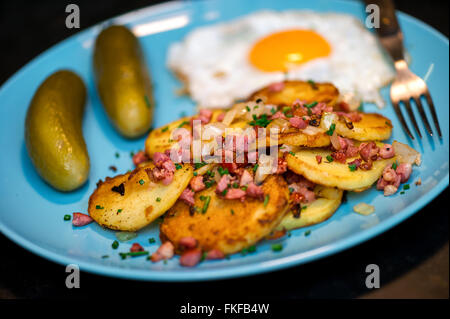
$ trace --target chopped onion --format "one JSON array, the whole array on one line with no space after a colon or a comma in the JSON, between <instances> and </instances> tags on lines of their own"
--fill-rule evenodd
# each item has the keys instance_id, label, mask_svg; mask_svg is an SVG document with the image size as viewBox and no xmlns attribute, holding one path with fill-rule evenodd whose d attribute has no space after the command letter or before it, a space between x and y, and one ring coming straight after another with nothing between
<instances>
[{"instance_id":1,"label":"chopped onion","mask_svg":"<svg viewBox=\"0 0 450 319\"><path fill-rule=\"evenodd\" d=\"M375 207L371 205L361 202L353 207L353 209L356 213L367 216L368 215L373 214L371 213L375 212Z\"/></svg>"},{"instance_id":2,"label":"chopped onion","mask_svg":"<svg viewBox=\"0 0 450 319\"><path fill-rule=\"evenodd\" d=\"M331 125L336 122L338 118L337 114L328 112L325 112L322 116L322 121L321 119L320 127L326 130L329 130Z\"/></svg>"},{"instance_id":3,"label":"chopped onion","mask_svg":"<svg viewBox=\"0 0 450 319\"><path fill-rule=\"evenodd\" d=\"M326 132L325 131L325 130L321 128L309 125L302 131L302 132L308 135L314 135L322 133Z\"/></svg>"},{"instance_id":4,"label":"chopped onion","mask_svg":"<svg viewBox=\"0 0 450 319\"><path fill-rule=\"evenodd\" d=\"M137 233L135 232L129 232L123 231L121 232L117 232L115 233L116 237L120 242L124 242L128 241L137 237Z\"/></svg>"},{"instance_id":5,"label":"chopped onion","mask_svg":"<svg viewBox=\"0 0 450 319\"><path fill-rule=\"evenodd\" d=\"M226 125L227 126L229 126L233 121L236 116L237 112L236 109L232 109L227 112L226 113L223 120L222 119L222 123Z\"/></svg>"},{"instance_id":6,"label":"chopped onion","mask_svg":"<svg viewBox=\"0 0 450 319\"><path fill-rule=\"evenodd\" d=\"M209 140L218 136L222 136L227 126L224 123L220 122L214 122L216 123L211 123L204 126L202 135L202 139L207 140Z\"/></svg>"},{"instance_id":7,"label":"chopped onion","mask_svg":"<svg viewBox=\"0 0 450 319\"><path fill-rule=\"evenodd\" d=\"M283 153L290 152L292 151L292 146L287 144L282 144L279 149L281 149L279 150Z\"/></svg>"},{"instance_id":8,"label":"chopped onion","mask_svg":"<svg viewBox=\"0 0 450 319\"><path fill-rule=\"evenodd\" d=\"M337 135L335 130L330 138L331 143L334 149L336 150L340 150L341 148L341 147L338 136Z\"/></svg>"},{"instance_id":9,"label":"chopped onion","mask_svg":"<svg viewBox=\"0 0 450 319\"><path fill-rule=\"evenodd\" d=\"M254 179L256 184L261 184L265 179L268 175L272 173L272 166L274 158L265 154L261 154L259 157L258 162L258 167L255 173L255 179Z\"/></svg>"},{"instance_id":10,"label":"chopped onion","mask_svg":"<svg viewBox=\"0 0 450 319\"><path fill-rule=\"evenodd\" d=\"M252 121L254 116L258 117L263 114L264 114L265 111L263 105L259 105L258 103L252 101L247 103L246 104L246 108L247 112L245 116L248 121ZM250 110L251 111L248 111L247 106Z\"/></svg>"},{"instance_id":11,"label":"chopped onion","mask_svg":"<svg viewBox=\"0 0 450 319\"><path fill-rule=\"evenodd\" d=\"M398 160L401 163L405 163L414 164L418 166L420 166L421 162L421 154L409 146L405 144L401 143L395 140L392 144L393 147Z\"/></svg>"},{"instance_id":12,"label":"chopped onion","mask_svg":"<svg viewBox=\"0 0 450 319\"><path fill-rule=\"evenodd\" d=\"M281 118L277 118L273 120L272 121L267 127L267 128L270 133L270 129L273 128L278 128L280 132L283 132L289 129L290 128L290 124L289 121L286 120Z\"/></svg>"}]
</instances>

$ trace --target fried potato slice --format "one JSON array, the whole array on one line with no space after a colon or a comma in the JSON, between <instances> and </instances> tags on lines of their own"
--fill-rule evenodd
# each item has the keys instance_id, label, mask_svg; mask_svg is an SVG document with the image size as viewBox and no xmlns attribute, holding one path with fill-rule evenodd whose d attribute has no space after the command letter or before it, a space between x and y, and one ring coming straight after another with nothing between
<instances>
[{"instance_id":1,"label":"fried potato slice","mask_svg":"<svg viewBox=\"0 0 450 319\"><path fill-rule=\"evenodd\" d=\"M343 191L336 188L326 187L321 185L317 185L314 190L317 199L302 210L299 217L295 217L292 211L288 211L280 223L275 230L289 230L308 226L320 223L331 217L340 205L341 201L342 201Z\"/></svg>"},{"instance_id":2,"label":"fried potato slice","mask_svg":"<svg viewBox=\"0 0 450 319\"><path fill-rule=\"evenodd\" d=\"M225 200L216 195L214 188L210 188L195 194L195 207L202 208L206 202L201 200L199 196L210 196L210 202L206 213L198 212L191 213L188 205L181 201L177 202L169 211L160 227L161 238L172 242L176 247L182 237L194 237L205 252L217 248L226 254L232 254L256 243L266 236L276 227L283 217L287 208L289 192L286 183L280 175L272 175L267 178L262 187L265 194L270 195L267 205L258 199L248 198L243 202L239 200Z\"/></svg>"},{"instance_id":3,"label":"fried potato slice","mask_svg":"<svg viewBox=\"0 0 450 319\"><path fill-rule=\"evenodd\" d=\"M307 134L297 129L293 129L286 132L283 132L278 135L278 145L285 144L294 146L298 146L311 147L313 148L318 147L324 147L330 145L330 136L327 135L325 131L321 131L317 130L317 132L313 134ZM273 143L269 144L273 146Z\"/></svg>"},{"instance_id":4,"label":"fried potato slice","mask_svg":"<svg viewBox=\"0 0 450 319\"><path fill-rule=\"evenodd\" d=\"M348 164L344 164L334 161L330 163L325 159L332 151L325 149L303 149L293 153L296 155L288 154L286 157L288 168L298 174L302 175L309 180L317 184L332 187L336 187L340 189L359 192L366 189L376 182L381 175L386 165L395 161L395 158L378 160L373 162L373 167L369 170L358 169L355 171L350 171ZM322 156L322 161L319 165L316 158L317 155ZM347 163L353 161L357 157L347 159ZM380 146L383 143L376 143Z\"/></svg>"},{"instance_id":5,"label":"fried potato slice","mask_svg":"<svg viewBox=\"0 0 450 319\"><path fill-rule=\"evenodd\" d=\"M318 102L323 102L331 106L335 105L339 96L339 91L332 83L316 83L301 81L284 81L284 87L281 91L273 92L270 88L270 86L265 87L251 95L248 100L254 100L261 98L266 104L283 105L291 105L298 99L309 102L317 101Z\"/></svg>"},{"instance_id":6,"label":"fried potato slice","mask_svg":"<svg viewBox=\"0 0 450 319\"><path fill-rule=\"evenodd\" d=\"M155 182L149 179L146 169L152 169L154 166L151 162L145 166L138 167L134 171L111 178L107 178L104 182L99 183L98 187L90 197L88 210L89 214L98 224L111 229L127 231L135 231L145 227L168 210L176 201L185 188L188 186L190 180L193 175L193 169L191 165L184 165L175 172L173 180L169 185L165 185L160 182ZM112 190L113 187L118 187L123 184L124 195Z\"/></svg>"},{"instance_id":7,"label":"fried potato slice","mask_svg":"<svg viewBox=\"0 0 450 319\"><path fill-rule=\"evenodd\" d=\"M349 128L344 121L337 121L335 130L337 134L343 137L354 139L360 141L380 141L385 140L390 138L392 131L393 127L391 121L387 118L380 114L374 113L360 113L361 117L362 117L361 121L353 122L353 128Z\"/></svg>"}]
</instances>

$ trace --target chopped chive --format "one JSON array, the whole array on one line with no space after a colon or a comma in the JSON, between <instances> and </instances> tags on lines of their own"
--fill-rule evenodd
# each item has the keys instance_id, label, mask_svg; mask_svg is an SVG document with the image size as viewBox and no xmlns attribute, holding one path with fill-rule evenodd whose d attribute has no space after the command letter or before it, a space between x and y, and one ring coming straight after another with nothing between
<instances>
[{"instance_id":1,"label":"chopped chive","mask_svg":"<svg viewBox=\"0 0 450 319\"><path fill-rule=\"evenodd\" d=\"M271 247L272 251L277 252L278 252L282 251L283 247L281 243L276 243L278 244L272 244Z\"/></svg>"},{"instance_id":2,"label":"chopped chive","mask_svg":"<svg viewBox=\"0 0 450 319\"><path fill-rule=\"evenodd\" d=\"M120 156L119 152L116 152L115 155L116 158L119 158Z\"/></svg>"},{"instance_id":3,"label":"chopped chive","mask_svg":"<svg viewBox=\"0 0 450 319\"><path fill-rule=\"evenodd\" d=\"M253 168L253 172L256 172L259 166L259 164L255 164Z\"/></svg>"},{"instance_id":4,"label":"chopped chive","mask_svg":"<svg viewBox=\"0 0 450 319\"><path fill-rule=\"evenodd\" d=\"M401 191L400 193L401 195L405 194L405 191Z\"/></svg>"},{"instance_id":5,"label":"chopped chive","mask_svg":"<svg viewBox=\"0 0 450 319\"><path fill-rule=\"evenodd\" d=\"M116 239L112 244L112 248L115 249L117 249L119 247L119 243Z\"/></svg>"},{"instance_id":6,"label":"chopped chive","mask_svg":"<svg viewBox=\"0 0 450 319\"><path fill-rule=\"evenodd\" d=\"M408 184L404 184L403 186L403 190L407 190L410 189L410 185Z\"/></svg>"},{"instance_id":7,"label":"chopped chive","mask_svg":"<svg viewBox=\"0 0 450 319\"><path fill-rule=\"evenodd\" d=\"M156 202L161 202L161 198L159 197L157 197L156 200Z\"/></svg>"},{"instance_id":8,"label":"chopped chive","mask_svg":"<svg viewBox=\"0 0 450 319\"><path fill-rule=\"evenodd\" d=\"M151 104L147 95L146 96L145 94L144 99L146 103L146 106L149 108L151 108Z\"/></svg>"},{"instance_id":9,"label":"chopped chive","mask_svg":"<svg viewBox=\"0 0 450 319\"><path fill-rule=\"evenodd\" d=\"M109 255L104 255L100 258L104 259L109 258Z\"/></svg>"},{"instance_id":10,"label":"chopped chive","mask_svg":"<svg viewBox=\"0 0 450 319\"><path fill-rule=\"evenodd\" d=\"M270 112L273 114L274 114L278 111L274 108L271 108Z\"/></svg>"},{"instance_id":11,"label":"chopped chive","mask_svg":"<svg viewBox=\"0 0 450 319\"><path fill-rule=\"evenodd\" d=\"M96 205L96 209L104 209L104 207L100 205Z\"/></svg>"},{"instance_id":12,"label":"chopped chive","mask_svg":"<svg viewBox=\"0 0 450 319\"><path fill-rule=\"evenodd\" d=\"M231 215L234 215L234 210L232 208L230 211Z\"/></svg>"},{"instance_id":13,"label":"chopped chive","mask_svg":"<svg viewBox=\"0 0 450 319\"><path fill-rule=\"evenodd\" d=\"M395 170L397 169L398 165L397 161L393 163L391 168Z\"/></svg>"},{"instance_id":14,"label":"chopped chive","mask_svg":"<svg viewBox=\"0 0 450 319\"><path fill-rule=\"evenodd\" d=\"M252 108L254 109L258 109L259 105L256 105Z\"/></svg>"},{"instance_id":15,"label":"chopped chive","mask_svg":"<svg viewBox=\"0 0 450 319\"><path fill-rule=\"evenodd\" d=\"M147 251L136 251L138 252L133 252L119 253L119 254L122 259L126 259L128 256L131 257L135 257L140 256L147 255L150 253Z\"/></svg>"},{"instance_id":16,"label":"chopped chive","mask_svg":"<svg viewBox=\"0 0 450 319\"><path fill-rule=\"evenodd\" d=\"M334 160L332 156L331 155L327 155L326 158L328 161L329 162L333 162Z\"/></svg>"},{"instance_id":17,"label":"chopped chive","mask_svg":"<svg viewBox=\"0 0 450 319\"><path fill-rule=\"evenodd\" d=\"M140 181L139 179L139 184L142 185L146 182L142 179Z\"/></svg>"},{"instance_id":18,"label":"chopped chive","mask_svg":"<svg viewBox=\"0 0 450 319\"><path fill-rule=\"evenodd\" d=\"M311 230L307 230L306 232L305 230L304 236L307 237L311 234Z\"/></svg>"},{"instance_id":19,"label":"chopped chive","mask_svg":"<svg viewBox=\"0 0 450 319\"><path fill-rule=\"evenodd\" d=\"M197 176L198 174L198 172L194 172L193 175L193 176Z\"/></svg>"},{"instance_id":20,"label":"chopped chive","mask_svg":"<svg viewBox=\"0 0 450 319\"><path fill-rule=\"evenodd\" d=\"M326 133L327 135L332 136L335 130L336 125L333 123L329 126L331 127L329 129Z\"/></svg>"},{"instance_id":21,"label":"chopped chive","mask_svg":"<svg viewBox=\"0 0 450 319\"><path fill-rule=\"evenodd\" d=\"M152 244L156 242L155 238L151 237L153 238L149 238L149 240L148 240L150 244Z\"/></svg>"},{"instance_id":22,"label":"chopped chive","mask_svg":"<svg viewBox=\"0 0 450 319\"><path fill-rule=\"evenodd\" d=\"M239 183L235 182L232 184L233 189L234 188L239 188Z\"/></svg>"},{"instance_id":23,"label":"chopped chive","mask_svg":"<svg viewBox=\"0 0 450 319\"><path fill-rule=\"evenodd\" d=\"M256 247L257 246L253 245L249 247L248 246L247 251L250 253L252 253L256 251Z\"/></svg>"},{"instance_id":24,"label":"chopped chive","mask_svg":"<svg viewBox=\"0 0 450 319\"><path fill-rule=\"evenodd\" d=\"M227 194L228 190L229 189L226 189L222 191L221 195L224 196Z\"/></svg>"},{"instance_id":25,"label":"chopped chive","mask_svg":"<svg viewBox=\"0 0 450 319\"><path fill-rule=\"evenodd\" d=\"M291 151L289 151L289 154L293 156L295 156L295 153Z\"/></svg>"},{"instance_id":26,"label":"chopped chive","mask_svg":"<svg viewBox=\"0 0 450 319\"><path fill-rule=\"evenodd\" d=\"M161 131L161 132L165 132L168 131L169 127L164 127Z\"/></svg>"},{"instance_id":27,"label":"chopped chive","mask_svg":"<svg viewBox=\"0 0 450 319\"><path fill-rule=\"evenodd\" d=\"M206 196L202 195L200 195L199 199L202 201L206 200Z\"/></svg>"},{"instance_id":28,"label":"chopped chive","mask_svg":"<svg viewBox=\"0 0 450 319\"><path fill-rule=\"evenodd\" d=\"M182 167L183 166L178 163L175 163L175 166L177 170L181 169Z\"/></svg>"},{"instance_id":29,"label":"chopped chive","mask_svg":"<svg viewBox=\"0 0 450 319\"><path fill-rule=\"evenodd\" d=\"M225 169L220 166L219 166L217 170L218 170L219 174L222 176L228 174L229 174L228 168L227 170L225 167Z\"/></svg>"},{"instance_id":30,"label":"chopped chive","mask_svg":"<svg viewBox=\"0 0 450 319\"><path fill-rule=\"evenodd\" d=\"M249 113L250 111L250 110L249 106L246 106L246 109Z\"/></svg>"},{"instance_id":31,"label":"chopped chive","mask_svg":"<svg viewBox=\"0 0 450 319\"><path fill-rule=\"evenodd\" d=\"M246 191L248 187L247 185L243 186L240 188L244 191Z\"/></svg>"},{"instance_id":32,"label":"chopped chive","mask_svg":"<svg viewBox=\"0 0 450 319\"><path fill-rule=\"evenodd\" d=\"M350 171L354 172L352 171L356 171L357 168L355 164L352 164L348 165L348 166L350 170Z\"/></svg>"},{"instance_id":33,"label":"chopped chive","mask_svg":"<svg viewBox=\"0 0 450 319\"><path fill-rule=\"evenodd\" d=\"M190 123L187 121L183 121L178 127L179 128L181 128L185 125Z\"/></svg>"},{"instance_id":34,"label":"chopped chive","mask_svg":"<svg viewBox=\"0 0 450 319\"><path fill-rule=\"evenodd\" d=\"M118 208L117 213L121 213L123 209L119 209Z\"/></svg>"},{"instance_id":35,"label":"chopped chive","mask_svg":"<svg viewBox=\"0 0 450 319\"><path fill-rule=\"evenodd\" d=\"M208 164L206 162L202 162L200 163L194 163L194 168L197 169L198 169Z\"/></svg>"},{"instance_id":36,"label":"chopped chive","mask_svg":"<svg viewBox=\"0 0 450 319\"><path fill-rule=\"evenodd\" d=\"M269 201L269 194L266 194L264 200L264 207L266 207Z\"/></svg>"},{"instance_id":37,"label":"chopped chive","mask_svg":"<svg viewBox=\"0 0 450 319\"><path fill-rule=\"evenodd\" d=\"M133 157L135 154L135 152L133 151L130 152L130 157Z\"/></svg>"},{"instance_id":38,"label":"chopped chive","mask_svg":"<svg viewBox=\"0 0 450 319\"><path fill-rule=\"evenodd\" d=\"M206 188L210 188L213 184L214 186L215 181L213 180L209 180L204 182Z\"/></svg>"},{"instance_id":39,"label":"chopped chive","mask_svg":"<svg viewBox=\"0 0 450 319\"><path fill-rule=\"evenodd\" d=\"M67 221L71 220L71 215L67 214L65 215L64 216L64 220Z\"/></svg>"},{"instance_id":40,"label":"chopped chive","mask_svg":"<svg viewBox=\"0 0 450 319\"><path fill-rule=\"evenodd\" d=\"M294 191L294 188L289 188L289 192L291 195Z\"/></svg>"},{"instance_id":41,"label":"chopped chive","mask_svg":"<svg viewBox=\"0 0 450 319\"><path fill-rule=\"evenodd\" d=\"M207 196L205 202L203 206L202 211L203 214L207 212L206 211L208 210L208 208L211 198L211 196Z\"/></svg>"},{"instance_id":42,"label":"chopped chive","mask_svg":"<svg viewBox=\"0 0 450 319\"><path fill-rule=\"evenodd\" d=\"M309 104L306 104L305 107L310 108L312 108L318 104L318 102L316 101L313 102Z\"/></svg>"},{"instance_id":43,"label":"chopped chive","mask_svg":"<svg viewBox=\"0 0 450 319\"><path fill-rule=\"evenodd\" d=\"M163 259L163 264L166 265L167 265L168 261L165 259L164 261Z\"/></svg>"}]
</instances>

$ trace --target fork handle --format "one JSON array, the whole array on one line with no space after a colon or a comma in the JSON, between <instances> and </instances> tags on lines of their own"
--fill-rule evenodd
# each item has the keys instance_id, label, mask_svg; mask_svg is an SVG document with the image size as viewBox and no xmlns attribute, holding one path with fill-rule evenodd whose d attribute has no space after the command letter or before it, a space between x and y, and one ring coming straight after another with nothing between
<instances>
[{"instance_id":1,"label":"fork handle","mask_svg":"<svg viewBox=\"0 0 450 319\"><path fill-rule=\"evenodd\" d=\"M404 60L403 49L403 35L400 28L395 12L395 8L392 0L365 0L366 5L373 4L377 5L379 7L380 17L380 23L379 28L375 28L382 45L387 51L395 62L400 60Z\"/></svg>"}]
</instances>

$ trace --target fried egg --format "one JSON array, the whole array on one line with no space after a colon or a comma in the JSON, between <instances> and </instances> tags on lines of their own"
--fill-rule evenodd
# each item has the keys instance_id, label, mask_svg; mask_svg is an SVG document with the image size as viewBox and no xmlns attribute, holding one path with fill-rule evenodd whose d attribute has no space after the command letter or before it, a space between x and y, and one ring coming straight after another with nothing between
<instances>
[{"instance_id":1,"label":"fried egg","mask_svg":"<svg viewBox=\"0 0 450 319\"><path fill-rule=\"evenodd\" d=\"M172 44L168 53L168 67L174 71L185 84L191 97L202 107L218 108L232 105L236 100L245 99L253 92L272 83L286 80L311 80L319 82L331 82L340 90L341 94L354 94L361 100L383 106L383 101L379 93L379 89L389 83L394 77L393 69L381 50L374 35L363 26L361 22L351 15L332 13L320 13L309 11L261 11L225 23L198 28L189 33L182 42Z\"/></svg>"}]
</instances>

